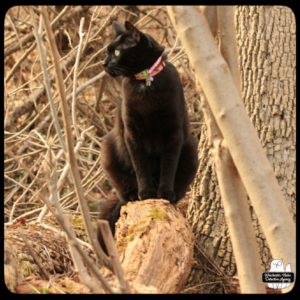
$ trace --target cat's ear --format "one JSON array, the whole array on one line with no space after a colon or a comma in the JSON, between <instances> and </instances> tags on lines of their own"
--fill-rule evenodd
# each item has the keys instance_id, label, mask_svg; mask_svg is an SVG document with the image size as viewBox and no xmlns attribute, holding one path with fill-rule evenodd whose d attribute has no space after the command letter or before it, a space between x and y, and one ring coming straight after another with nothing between
<instances>
[{"instance_id":1,"label":"cat's ear","mask_svg":"<svg viewBox=\"0 0 300 300\"><path fill-rule=\"evenodd\" d=\"M130 32L132 35L132 36L136 42L139 42L141 37L141 33L134 25L127 21L125 21L125 26L126 30Z\"/></svg>"},{"instance_id":2,"label":"cat's ear","mask_svg":"<svg viewBox=\"0 0 300 300\"><path fill-rule=\"evenodd\" d=\"M125 33L126 31L125 27L119 23L115 21L112 24L112 26L116 33L116 36L118 36Z\"/></svg>"}]
</instances>

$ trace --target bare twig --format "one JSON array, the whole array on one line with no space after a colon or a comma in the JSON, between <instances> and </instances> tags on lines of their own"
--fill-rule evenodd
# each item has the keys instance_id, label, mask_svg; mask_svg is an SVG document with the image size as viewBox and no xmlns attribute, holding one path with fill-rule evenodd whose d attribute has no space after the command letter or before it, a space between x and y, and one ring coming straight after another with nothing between
<instances>
[{"instance_id":1,"label":"bare twig","mask_svg":"<svg viewBox=\"0 0 300 300\"><path fill-rule=\"evenodd\" d=\"M33 30L34 35L37 43L40 56L41 66L43 71L45 83L45 87L50 106L50 107L55 128L60 140L62 147L66 152L66 148L64 140L58 118L58 116L56 108L52 94L50 86L50 79L49 75L47 71L47 61L46 57L42 40L42 33L41 35L42 27L42 19L40 19L40 23L39 30L37 30L37 27L34 21L33 17L32 16L32 21L34 25Z\"/></svg>"},{"instance_id":2,"label":"bare twig","mask_svg":"<svg viewBox=\"0 0 300 300\"><path fill-rule=\"evenodd\" d=\"M15 25L13 21L12 20L11 15L10 17L10 13L11 12L7 13L7 17L9 21L10 22L13 29L15 33L18 43L18 45L23 52L23 44L21 40L20 39L19 34Z\"/></svg>"},{"instance_id":3,"label":"bare twig","mask_svg":"<svg viewBox=\"0 0 300 300\"><path fill-rule=\"evenodd\" d=\"M79 138L79 132L76 123L76 91L77 77L77 73L80 59L81 51L83 43L83 38L84 34L83 32L84 18L81 18L79 30L79 36L80 38L77 53L74 67L73 78L73 84L72 103L72 116L73 126L77 139Z\"/></svg>"},{"instance_id":4,"label":"bare twig","mask_svg":"<svg viewBox=\"0 0 300 300\"><path fill-rule=\"evenodd\" d=\"M27 57L32 51L35 47L37 45L33 44L25 51L25 52L22 56L15 64L12 68L8 75L5 78L5 83L7 83L11 78L14 74L16 70L20 65Z\"/></svg>"},{"instance_id":5,"label":"bare twig","mask_svg":"<svg viewBox=\"0 0 300 300\"><path fill-rule=\"evenodd\" d=\"M67 155L70 165L71 172L73 179L76 192L80 208L83 216L84 224L88 234L89 240L91 244L95 251L97 258L103 263L109 263L107 258L105 254L96 240L89 217L89 210L86 202L84 199L84 195L81 184L80 175L78 170L77 161L74 152L73 139L71 131L71 124L68 109L64 86L63 85L63 78L61 69L59 63L59 56L54 37L50 24L47 11L44 6L42 9L42 14L44 22L54 64L55 68L56 82L58 87L62 108L66 138L67 149L68 151Z\"/></svg>"},{"instance_id":6,"label":"bare twig","mask_svg":"<svg viewBox=\"0 0 300 300\"><path fill-rule=\"evenodd\" d=\"M89 275L84 265L83 258L101 283L104 289L108 292L112 293L113 291L103 276L99 272L95 266L83 251L81 247L77 241L75 233L67 217L63 213L58 201L57 194L57 180L56 165L56 161L52 159L51 149L49 149L48 154L48 173L50 173L49 189L50 193L50 199L43 198L49 209L55 216L57 220L64 230L68 238L73 259L73 261L76 266L82 280L88 288L90 288L92 292L97 293L101 291L98 286L97 282ZM52 209L54 205L55 209Z\"/></svg>"},{"instance_id":7,"label":"bare twig","mask_svg":"<svg viewBox=\"0 0 300 300\"><path fill-rule=\"evenodd\" d=\"M76 89L76 95L77 95L87 88L88 87L93 84L97 81L103 78L106 74L103 70L102 72L95 76L89 80L87 81ZM69 94L66 99L69 100L72 98L72 94Z\"/></svg>"},{"instance_id":8,"label":"bare twig","mask_svg":"<svg viewBox=\"0 0 300 300\"><path fill-rule=\"evenodd\" d=\"M68 173L70 168L70 164L68 163L67 163L62 171L57 183L57 188L58 194L61 189L63 185L65 179ZM84 140L84 137L86 133L87 132L91 129L93 128L91 127L81 132L81 135L77 142L77 143L74 150L75 154L77 154ZM47 206L45 205L39 215L37 221L40 222L41 222L47 211ZM58 160L64 152L62 150L57 154L55 159Z\"/></svg>"},{"instance_id":9,"label":"bare twig","mask_svg":"<svg viewBox=\"0 0 300 300\"><path fill-rule=\"evenodd\" d=\"M4 51L4 56L12 55L11 54L20 49L20 44L24 46L26 44L30 42L34 39L34 37L33 33L29 33L29 34L23 37L18 44L9 45ZM69 7L70 6L65 6L65 7L59 14L51 23L51 26L57 26L58 24L58 20L60 20L65 14ZM71 11L70 12L66 17L66 19L70 17L77 12L83 8L79 7L78 8Z\"/></svg>"},{"instance_id":10,"label":"bare twig","mask_svg":"<svg viewBox=\"0 0 300 300\"><path fill-rule=\"evenodd\" d=\"M38 223L41 227L45 227L44 228L52 231L56 234L58 234L62 236L65 236L66 234L64 230L59 230L56 228L50 225L43 223L38 222L38 220L35 222ZM82 240L78 238L76 238L76 241L81 245L93 251L93 250L90 244L85 242ZM45 205L47 206L46 203Z\"/></svg>"},{"instance_id":11,"label":"bare twig","mask_svg":"<svg viewBox=\"0 0 300 300\"><path fill-rule=\"evenodd\" d=\"M113 270L118 279L120 287L121 292L124 293L130 293L130 288L128 283L125 279L124 274L122 267L120 263L119 257L111 231L108 222L105 220L98 220L98 225L99 227L105 243L105 245L110 255L110 256L112 263Z\"/></svg>"},{"instance_id":12,"label":"bare twig","mask_svg":"<svg viewBox=\"0 0 300 300\"><path fill-rule=\"evenodd\" d=\"M31 177L32 179L31 183L26 187L21 195L14 201L9 218L9 222L11 222L13 221L14 213L18 203L23 199L24 199L25 194L28 192L35 183L39 177L38 176L39 174L37 174L34 176L28 172L27 173L25 176L27 179L27 177ZM40 168L38 171L38 173L40 172Z\"/></svg>"}]
</instances>

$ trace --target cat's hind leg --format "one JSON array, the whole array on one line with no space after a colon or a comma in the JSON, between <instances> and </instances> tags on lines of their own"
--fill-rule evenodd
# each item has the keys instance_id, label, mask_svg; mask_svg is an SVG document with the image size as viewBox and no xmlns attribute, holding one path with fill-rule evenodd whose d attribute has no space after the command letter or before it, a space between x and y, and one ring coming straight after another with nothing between
<instances>
[{"instance_id":1,"label":"cat's hind leg","mask_svg":"<svg viewBox=\"0 0 300 300\"><path fill-rule=\"evenodd\" d=\"M101 163L104 171L109 180L110 184L117 190L120 200L127 202L133 200L138 200L138 193L136 177L128 155L128 153L125 147L123 148L120 147L120 140L119 143L119 149L117 146L117 141L113 131L104 137L102 144Z\"/></svg>"},{"instance_id":2,"label":"cat's hind leg","mask_svg":"<svg viewBox=\"0 0 300 300\"><path fill-rule=\"evenodd\" d=\"M174 185L174 190L176 197L176 202L182 198L185 194L189 186L193 180L197 170L198 164L197 144L193 137L194 136L190 136L184 144L182 148L178 164Z\"/></svg>"},{"instance_id":3,"label":"cat's hind leg","mask_svg":"<svg viewBox=\"0 0 300 300\"><path fill-rule=\"evenodd\" d=\"M111 185L117 190L118 198L109 197L112 199L103 199L100 203L99 219L108 220L113 236L115 232L115 224L120 216L121 205L122 207L127 201L138 200L137 184L134 172L127 157L126 148L122 153L117 147L117 141L113 132L112 132L105 136L102 143L101 162L103 169ZM108 254L102 235L97 227L97 236L102 249Z\"/></svg>"}]
</instances>

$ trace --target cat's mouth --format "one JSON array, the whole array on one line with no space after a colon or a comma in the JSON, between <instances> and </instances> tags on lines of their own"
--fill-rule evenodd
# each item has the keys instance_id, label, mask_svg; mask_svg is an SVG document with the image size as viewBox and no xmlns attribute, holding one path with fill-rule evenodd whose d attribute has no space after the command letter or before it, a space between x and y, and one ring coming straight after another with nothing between
<instances>
[{"instance_id":1,"label":"cat's mouth","mask_svg":"<svg viewBox=\"0 0 300 300\"><path fill-rule=\"evenodd\" d=\"M121 69L117 67L109 65L104 65L104 68L105 72L109 74L110 76L115 77L122 75L123 73Z\"/></svg>"},{"instance_id":2,"label":"cat's mouth","mask_svg":"<svg viewBox=\"0 0 300 300\"><path fill-rule=\"evenodd\" d=\"M108 68L104 68L105 70L110 76L115 77L122 75L122 74L119 70Z\"/></svg>"}]
</instances>

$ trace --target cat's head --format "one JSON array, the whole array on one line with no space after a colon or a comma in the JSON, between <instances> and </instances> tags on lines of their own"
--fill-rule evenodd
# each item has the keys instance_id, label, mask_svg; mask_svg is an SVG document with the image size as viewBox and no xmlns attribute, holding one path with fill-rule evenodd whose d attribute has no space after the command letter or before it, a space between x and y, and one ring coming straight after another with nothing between
<instances>
[{"instance_id":1,"label":"cat's head","mask_svg":"<svg viewBox=\"0 0 300 300\"><path fill-rule=\"evenodd\" d=\"M126 21L124 26L116 22L113 22L112 26L116 34L115 39L107 46L107 55L104 61L104 68L107 73L114 77L122 75L121 76L131 77L145 69L150 68L163 52L165 48L160 45L149 35L140 31L133 25L130 22Z\"/></svg>"}]
</instances>

